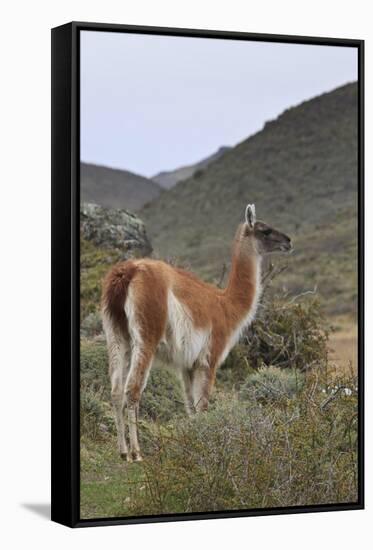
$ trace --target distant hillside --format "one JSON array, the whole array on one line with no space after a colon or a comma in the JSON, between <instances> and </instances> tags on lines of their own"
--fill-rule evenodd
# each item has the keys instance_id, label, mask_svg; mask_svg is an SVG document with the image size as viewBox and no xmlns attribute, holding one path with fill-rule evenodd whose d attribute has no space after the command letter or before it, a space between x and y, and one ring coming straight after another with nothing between
<instances>
[{"instance_id":1,"label":"distant hillside","mask_svg":"<svg viewBox=\"0 0 373 550\"><path fill-rule=\"evenodd\" d=\"M181 167L172 171L164 171L158 174L151 179L158 183L162 187L166 189L171 189L177 182L185 180L193 176L197 171L202 170L208 166L212 162L216 160L221 157L224 153L231 149L229 147L223 146L218 149L214 154L194 164Z\"/></svg>"},{"instance_id":2,"label":"distant hillside","mask_svg":"<svg viewBox=\"0 0 373 550\"><path fill-rule=\"evenodd\" d=\"M157 183L149 179L124 170L120 170L92 164L81 163L81 201L87 203L94 203L109 208L125 208L131 210L138 210L146 203L156 198L160 194L161 189Z\"/></svg>"},{"instance_id":3,"label":"distant hillside","mask_svg":"<svg viewBox=\"0 0 373 550\"><path fill-rule=\"evenodd\" d=\"M176 257L208 279L218 279L224 262L229 260L231 243L237 224L242 221L245 205L249 202L256 204L258 217L293 236L296 252L287 260L289 267L282 279L282 284L294 291L303 291L317 285L328 312L333 314L353 312L356 304L357 156L357 83L351 83L287 110L275 120L268 122L262 131L239 144L192 177L163 194L143 209L141 213L154 249L163 257ZM277 261L286 261L279 257Z\"/></svg>"}]
</instances>

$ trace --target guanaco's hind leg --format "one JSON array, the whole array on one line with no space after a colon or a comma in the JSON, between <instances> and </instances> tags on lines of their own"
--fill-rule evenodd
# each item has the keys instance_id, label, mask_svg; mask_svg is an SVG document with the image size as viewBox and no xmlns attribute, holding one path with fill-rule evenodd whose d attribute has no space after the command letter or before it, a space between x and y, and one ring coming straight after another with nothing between
<instances>
[{"instance_id":1,"label":"guanaco's hind leg","mask_svg":"<svg viewBox=\"0 0 373 550\"><path fill-rule=\"evenodd\" d=\"M132 348L130 369L125 384L125 395L128 414L129 434L129 460L142 461L138 437L138 420L140 399L146 384L156 350L165 330L167 315L167 294L166 287L152 269L143 265L136 278L133 279L129 288L125 305L125 311L128 321L128 327ZM150 293L149 289L156 289Z\"/></svg>"},{"instance_id":2,"label":"guanaco's hind leg","mask_svg":"<svg viewBox=\"0 0 373 550\"><path fill-rule=\"evenodd\" d=\"M124 389L127 376L129 370L130 348L128 339L121 333L112 326L110 319L104 317L103 324L107 342L109 361L109 372L111 383L111 397L114 413L115 422L117 430L118 450L122 458L125 459L128 457L128 451L125 434L124 412L125 400L125 393Z\"/></svg>"},{"instance_id":3,"label":"guanaco's hind leg","mask_svg":"<svg viewBox=\"0 0 373 550\"><path fill-rule=\"evenodd\" d=\"M151 368L154 355L154 350L149 347L145 349L143 346L135 345L132 351L131 367L125 385L125 391L128 414L129 436L130 448L128 458L129 461L142 461L142 459L138 437L138 428L139 406L142 393L146 385L146 382Z\"/></svg>"}]
</instances>

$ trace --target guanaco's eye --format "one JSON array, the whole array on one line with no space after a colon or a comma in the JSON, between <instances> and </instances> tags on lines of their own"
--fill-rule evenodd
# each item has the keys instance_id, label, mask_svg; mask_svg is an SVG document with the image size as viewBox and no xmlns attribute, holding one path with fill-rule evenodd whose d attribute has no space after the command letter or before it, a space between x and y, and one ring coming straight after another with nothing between
<instances>
[{"instance_id":1,"label":"guanaco's eye","mask_svg":"<svg viewBox=\"0 0 373 550\"><path fill-rule=\"evenodd\" d=\"M264 229L266 230L262 230L262 233L267 236L269 236L271 234L272 230L270 229Z\"/></svg>"}]
</instances>

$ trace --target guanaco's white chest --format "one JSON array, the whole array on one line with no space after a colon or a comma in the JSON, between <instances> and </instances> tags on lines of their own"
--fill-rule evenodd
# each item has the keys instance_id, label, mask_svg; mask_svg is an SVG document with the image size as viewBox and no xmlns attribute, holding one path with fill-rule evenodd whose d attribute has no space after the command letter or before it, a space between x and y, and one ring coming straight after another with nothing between
<instances>
[{"instance_id":1,"label":"guanaco's white chest","mask_svg":"<svg viewBox=\"0 0 373 550\"><path fill-rule=\"evenodd\" d=\"M157 355L161 360L174 365L179 368L190 368L197 363L201 365L207 364L208 356L210 351L211 331L211 326L201 329L195 327L192 316L186 305L176 298L172 290L169 289L167 301L167 321L165 333L157 350Z\"/></svg>"}]
</instances>

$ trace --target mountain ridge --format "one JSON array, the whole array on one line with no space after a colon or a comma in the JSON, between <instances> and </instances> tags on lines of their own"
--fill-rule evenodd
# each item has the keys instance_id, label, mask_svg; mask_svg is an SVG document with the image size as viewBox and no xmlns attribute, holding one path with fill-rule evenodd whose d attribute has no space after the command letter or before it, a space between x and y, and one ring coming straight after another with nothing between
<instances>
[{"instance_id":1,"label":"mountain ridge","mask_svg":"<svg viewBox=\"0 0 373 550\"><path fill-rule=\"evenodd\" d=\"M140 212L155 250L162 257L176 257L208 280L217 278L221 272L223 261L229 261L231 244L237 224L242 220L245 207L248 202L256 204L258 218L293 236L297 250L289 262L292 268L281 281L294 292L318 286L326 299L336 283L335 303L330 306L335 313L355 310L356 295L357 154L357 83L350 83L285 110L279 117L266 123L261 131L245 140L210 164L203 171L177 185L145 206ZM349 303L337 304L337 293Z\"/></svg>"},{"instance_id":2,"label":"mountain ridge","mask_svg":"<svg viewBox=\"0 0 373 550\"><path fill-rule=\"evenodd\" d=\"M163 189L170 189L181 181L183 181L193 176L197 172L204 169L212 162L219 158L232 148L228 146L221 146L215 153L195 163L182 166L173 170L163 171L152 177L152 180L158 183Z\"/></svg>"},{"instance_id":3,"label":"mountain ridge","mask_svg":"<svg viewBox=\"0 0 373 550\"><path fill-rule=\"evenodd\" d=\"M80 168L81 182L81 202L98 204L103 207L110 208L123 208L136 211L142 207L148 202L155 199L162 191L161 187L155 182L143 176L133 173L129 171L85 162L81 162Z\"/></svg>"}]
</instances>

